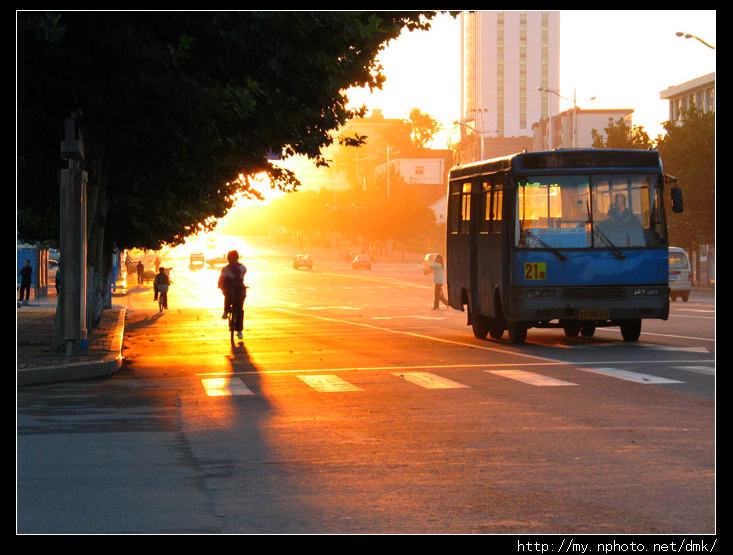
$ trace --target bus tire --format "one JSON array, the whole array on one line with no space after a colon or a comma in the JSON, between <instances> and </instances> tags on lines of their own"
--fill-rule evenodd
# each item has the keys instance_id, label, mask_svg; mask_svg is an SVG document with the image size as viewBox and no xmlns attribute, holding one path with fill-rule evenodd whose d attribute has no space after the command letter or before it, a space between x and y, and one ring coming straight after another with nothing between
<instances>
[{"instance_id":1,"label":"bus tire","mask_svg":"<svg viewBox=\"0 0 733 555\"><path fill-rule=\"evenodd\" d=\"M479 339L485 339L490 330L489 322L488 318L485 317L478 314L471 314L471 324L474 336Z\"/></svg>"},{"instance_id":2,"label":"bus tire","mask_svg":"<svg viewBox=\"0 0 733 555\"><path fill-rule=\"evenodd\" d=\"M583 337L589 338L594 336L596 330L596 326L593 324L586 324L581 327L581 328L580 332Z\"/></svg>"},{"instance_id":3,"label":"bus tire","mask_svg":"<svg viewBox=\"0 0 733 555\"><path fill-rule=\"evenodd\" d=\"M638 340L640 335L641 327L641 319L625 320L620 326L623 339L627 342L634 342Z\"/></svg>"},{"instance_id":4,"label":"bus tire","mask_svg":"<svg viewBox=\"0 0 733 555\"><path fill-rule=\"evenodd\" d=\"M503 337L505 328L497 319L493 319L493 321L489 325L489 335L494 339L500 339Z\"/></svg>"},{"instance_id":5,"label":"bus tire","mask_svg":"<svg viewBox=\"0 0 733 555\"><path fill-rule=\"evenodd\" d=\"M568 325L562 326L566 337L571 338L577 337L580 330L580 326L576 324L570 324Z\"/></svg>"},{"instance_id":6,"label":"bus tire","mask_svg":"<svg viewBox=\"0 0 733 555\"><path fill-rule=\"evenodd\" d=\"M516 344L520 344L525 342L527 337L527 327L524 323L520 322L512 322L508 323L508 327L509 337L511 342Z\"/></svg>"},{"instance_id":7,"label":"bus tire","mask_svg":"<svg viewBox=\"0 0 733 555\"><path fill-rule=\"evenodd\" d=\"M681 294L683 302L688 302L689 298L689 291L685 291L685 292Z\"/></svg>"}]
</instances>

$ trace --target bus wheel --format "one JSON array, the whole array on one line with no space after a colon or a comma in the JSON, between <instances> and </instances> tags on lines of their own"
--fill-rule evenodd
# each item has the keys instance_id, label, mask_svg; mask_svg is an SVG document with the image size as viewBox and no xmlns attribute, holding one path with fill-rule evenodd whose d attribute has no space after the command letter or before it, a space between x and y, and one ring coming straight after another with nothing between
<instances>
[{"instance_id":1,"label":"bus wheel","mask_svg":"<svg viewBox=\"0 0 733 555\"><path fill-rule=\"evenodd\" d=\"M576 324L572 324L568 325L562 326L566 337L571 338L577 337L580 330L580 326Z\"/></svg>"},{"instance_id":2,"label":"bus wheel","mask_svg":"<svg viewBox=\"0 0 733 555\"><path fill-rule=\"evenodd\" d=\"M489 332L490 336L494 339L502 339L504 332L504 327L497 321L493 321L489 326Z\"/></svg>"},{"instance_id":3,"label":"bus wheel","mask_svg":"<svg viewBox=\"0 0 733 555\"><path fill-rule=\"evenodd\" d=\"M525 342L527 335L527 326L521 322L514 322L508 324L508 328L509 336L511 342L516 344L520 344Z\"/></svg>"},{"instance_id":4,"label":"bus wheel","mask_svg":"<svg viewBox=\"0 0 733 555\"><path fill-rule=\"evenodd\" d=\"M581 331L581 335L584 337L588 338L593 337L596 330L596 326L593 324L586 324L582 326Z\"/></svg>"},{"instance_id":5,"label":"bus wheel","mask_svg":"<svg viewBox=\"0 0 733 555\"><path fill-rule=\"evenodd\" d=\"M638 340L640 335L641 327L641 319L625 320L620 326L623 339L627 342L634 342Z\"/></svg>"},{"instance_id":6,"label":"bus wheel","mask_svg":"<svg viewBox=\"0 0 733 555\"><path fill-rule=\"evenodd\" d=\"M471 319L471 324L474 336L479 339L485 339L490 330L488 318L477 314L472 314Z\"/></svg>"},{"instance_id":7,"label":"bus wheel","mask_svg":"<svg viewBox=\"0 0 733 555\"><path fill-rule=\"evenodd\" d=\"M683 302L688 302L689 296L689 291L684 291L686 292L682 293L682 298Z\"/></svg>"}]
</instances>

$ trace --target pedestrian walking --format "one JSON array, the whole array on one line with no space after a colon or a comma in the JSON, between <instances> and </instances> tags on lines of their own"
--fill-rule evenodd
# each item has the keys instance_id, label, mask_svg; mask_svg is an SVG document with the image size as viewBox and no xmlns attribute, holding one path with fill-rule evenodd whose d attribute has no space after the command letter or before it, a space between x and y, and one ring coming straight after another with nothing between
<instances>
[{"instance_id":1,"label":"pedestrian walking","mask_svg":"<svg viewBox=\"0 0 733 555\"><path fill-rule=\"evenodd\" d=\"M19 273L21 277L19 297L18 301L22 301L23 306L29 304L30 291L32 282L32 268L30 260L26 259L25 264Z\"/></svg>"},{"instance_id":2,"label":"pedestrian walking","mask_svg":"<svg viewBox=\"0 0 733 555\"><path fill-rule=\"evenodd\" d=\"M138 285L142 285L144 281L144 265L142 261L143 260L139 261L136 267L137 271L138 283Z\"/></svg>"},{"instance_id":3,"label":"pedestrian walking","mask_svg":"<svg viewBox=\"0 0 733 555\"><path fill-rule=\"evenodd\" d=\"M445 276L443 260L442 255L436 255L434 262L430 263L429 265L433 272L434 280L434 303L433 310L439 310L439 303L442 302L448 307L449 305L448 301L443 292L443 287Z\"/></svg>"}]
</instances>

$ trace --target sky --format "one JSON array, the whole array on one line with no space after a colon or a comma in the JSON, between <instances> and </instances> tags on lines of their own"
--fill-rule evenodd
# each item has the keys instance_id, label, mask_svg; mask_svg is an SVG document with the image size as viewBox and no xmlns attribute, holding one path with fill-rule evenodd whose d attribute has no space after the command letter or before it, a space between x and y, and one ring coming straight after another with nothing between
<instances>
[{"instance_id":1,"label":"sky","mask_svg":"<svg viewBox=\"0 0 733 555\"><path fill-rule=\"evenodd\" d=\"M716 10L560 10L560 94L571 99L575 89L579 108L631 108L633 125L642 125L652 140L663 132L662 122L668 119L668 101L660 98L660 91L715 71L716 67L715 51L695 40L676 37L675 32L680 31L698 36L710 44L716 45ZM379 55L386 81L381 90L349 89L346 93L353 108L365 104L370 109L381 109L387 118L407 118L411 109L416 107L429 114L441 124L443 129L429 146L446 149L449 140L457 141L459 129L452 123L459 119L461 78L460 71L460 18L441 14L433 19L430 31L404 31L397 39L391 40ZM324 173L301 159L282 164L294 170L307 188L318 188L326 184ZM572 108L572 101L560 100L560 111Z\"/></svg>"}]
</instances>

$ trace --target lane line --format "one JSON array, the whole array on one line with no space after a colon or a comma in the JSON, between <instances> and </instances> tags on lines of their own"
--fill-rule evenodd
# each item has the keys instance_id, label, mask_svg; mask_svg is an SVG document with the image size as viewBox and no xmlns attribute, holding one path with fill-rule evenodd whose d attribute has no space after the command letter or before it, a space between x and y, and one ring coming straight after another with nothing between
<instances>
[{"instance_id":1,"label":"lane line","mask_svg":"<svg viewBox=\"0 0 733 555\"><path fill-rule=\"evenodd\" d=\"M388 328L373 325L359 322L354 322L346 320L296 312L288 309L279 308L274 310L300 316L328 321L353 325L396 334L409 336L444 343L457 345L480 350L500 353L512 356L516 356L551 362L558 362L558 360L519 352L508 351L501 349L457 341L445 339L427 335Z\"/></svg>"},{"instance_id":2,"label":"lane line","mask_svg":"<svg viewBox=\"0 0 733 555\"><path fill-rule=\"evenodd\" d=\"M680 369L685 370L691 372L702 374L715 376L715 369L707 366L676 366L675 369Z\"/></svg>"},{"instance_id":3,"label":"lane line","mask_svg":"<svg viewBox=\"0 0 733 555\"><path fill-rule=\"evenodd\" d=\"M407 372L403 373L395 372L393 375L400 377L418 386L428 389L443 389L464 388L468 388L468 386L428 372Z\"/></svg>"},{"instance_id":4,"label":"lane line","mask_svg":"<svg viewBox=\"0 0 733 555\"><path fill-rule=\"evenodd\" d=\"M671 364L700 363L715 363L714 359L706 360L651 360L610 361L549 362L541 363L502 363L480 364L459 364L441 365L429 364L425 365L357 367L359 366L331 368L315 368L309 369L303 368L284 370L265 370L213 372L194 374L198 376L217 376L294 374L306 372L344 372L357 371L374 372L396 370L427 369L439 370L444 369L478 369L499 367L503 368L515 366L567 366L575 369L577 365L588 366L599 364L612 364L616 365L635 364L662 364L667 365Z\"/></svg>"},{"instance_id":5,"label":"lane line","mask_svg":"<svg viewBox=\"0 0 733 555\"><path fill-rule=\"evenodd\" d=\"M614 368L578 368L578 370L610 377L642 384L661 384L684 383L686 382L651 375L627 371Z\"/></svg>"},{"instance_id":6,"label":"lane line","mask_svg":"<svg viewBox=\"0 0 733 555\"><path fill-rule=\"evenodd\" d=\"M642 331L640 335L649 335L665 337L686 339L704 341L715 342L715 338L711 339L699 337L694 337L677 335L656 333L650 332L646 332ZM612 332L619 333L618 329L608 328L602 328L600 327L595 330L597 331Z\"/></svg>"},{"instance_id":7,"label":"lane line","mask_svg":"<svg viewBox=\"0 0 733 555\"><path fill-rule=\"evenodd\" d=\"M201 382L208 396L228 396L255 395L240 379L231 379L223 377L215 378L201 379Z\"/></svg>"},{"instance_id":8,"label":"lane line","mask_svg":"<svg viewBox=\"0 0 733 555\"><path fill-rule=\"evenodd\" d=\"M362 391L362 389L335 375L298 375L297 377L309 386L317 391L326 393L337 392Z\"/></svg>"},{"instance_id":9,"label":"lane line","mask_svg":"<svg viewBox=\"0 0 733 555\"><path fill-rule=\"evenodd\" d=\"M520 370L487 370L486 372L510 379L522 382L530 385L543 387L544 386L574 386L578 384L554 378L531 372Z\"/></svg>"}]
</instances>

